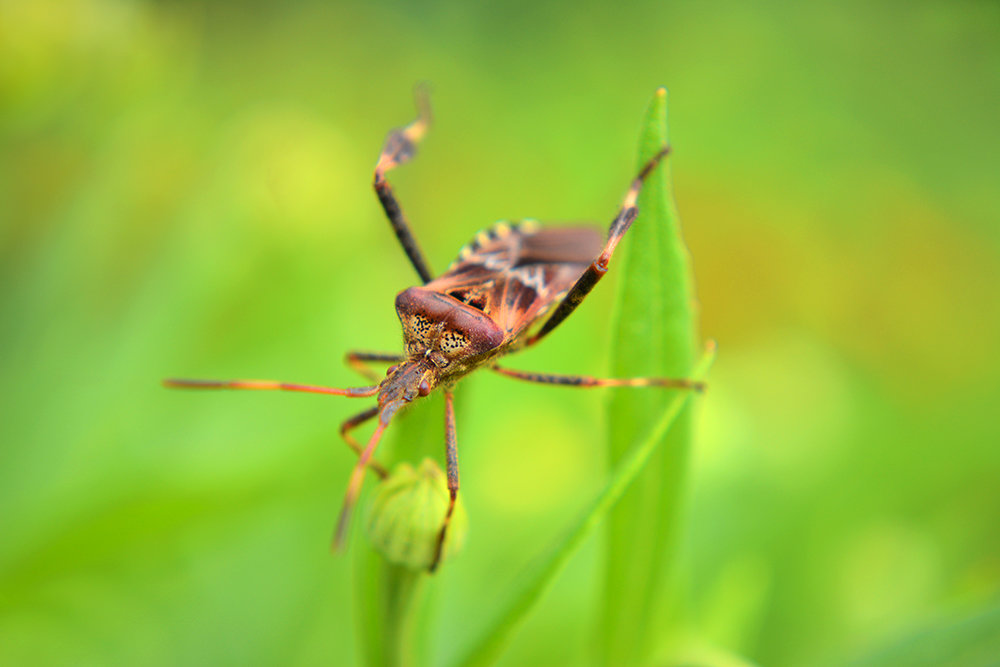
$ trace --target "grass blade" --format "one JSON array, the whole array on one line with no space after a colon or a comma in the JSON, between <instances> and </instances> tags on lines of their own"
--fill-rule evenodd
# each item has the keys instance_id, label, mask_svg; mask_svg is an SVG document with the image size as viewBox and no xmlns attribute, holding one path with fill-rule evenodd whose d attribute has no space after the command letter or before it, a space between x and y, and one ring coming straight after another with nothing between
<instances>
[{"instance_id":1,"label":"grass blade","mask_svg":"<svg viewBox=\"0 0 1000 667\"><path fill-rule=\"evenodd\" d=\"M638 199L639 215L622 247L617 270L620 275L611 351L611 376L644 376L687 377L696 354L696 319L688 251L681 237L666 161L650 175ZM609 518L603 600L598 629L600 660L605 664L628 665L641 663L650 648L650 635L664 592L665 574L668 567L691 436L690 410L683 410L647 466ZM612 466L626 456L632 443L662 413L665 403L675 400L659 392L614 392L608 406L608 456ZM639 164L645 164L667 141L667 92L660 88L648 108L640 139Z\"/></svg>"},{"instance_id":2,"label":"grass blade","mask_svg":"<svg viewBox=\"0 0 1000 667\"><path fill-rule=\"evenodd\" d=\"M678 392L671 396L659 416L620 461L605 487L568 533L525 575L519 586L513 587L518 591L491 627L459 664L465 666L492 665L522 621L553 583L565 565L585 540L608 514L647 464L663 437L673 425L691 396L691 392ZM704 378L713 360L715 349L713 344L704 354L694 370L692 378Z\"/></svg>"}]
</instances>

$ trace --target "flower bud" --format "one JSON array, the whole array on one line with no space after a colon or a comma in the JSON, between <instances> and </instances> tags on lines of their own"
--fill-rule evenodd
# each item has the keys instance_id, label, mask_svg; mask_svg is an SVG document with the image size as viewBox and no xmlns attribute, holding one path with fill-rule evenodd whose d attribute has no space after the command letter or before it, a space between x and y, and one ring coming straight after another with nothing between
<instances>
[{"instance_id":1,"label":"flower bud","mask_svg":"<svg viewBox=\"0 0 1000 667\"><path fill-rule=\"evenodd\" d=\"M413 570L425 570L430 566L434 558L438 537L449 505L449 494L445 475L436 462L426 458L417 470L407 463L398 464L387 478L381 481L375 491L367 519L367 533L375 549L391 562ZM463 545L468 527L467 516L459 496L446 536L441 558L442 562L452 554L457 553Z\"/></svg>"}]
</instances>

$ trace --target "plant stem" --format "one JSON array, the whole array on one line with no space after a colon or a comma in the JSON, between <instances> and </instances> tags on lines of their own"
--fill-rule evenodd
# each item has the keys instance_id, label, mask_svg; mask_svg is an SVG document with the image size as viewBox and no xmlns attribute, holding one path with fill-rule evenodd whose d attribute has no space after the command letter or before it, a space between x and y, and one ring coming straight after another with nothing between
<instances>
[{"instance_id":1,"label":"plant stem","mask_svg":"<svg viewBox=\"0 0 1000 667\"><path fill-rule=\"evenodd\" d=\"M429 576L423 571L415 571L390 563L372 549L365 539L356 539L353 549L357 550L355 603L356 621L364 664L374 667L402 667L420 663L426 645L425 617ZM419 460L426 455L440 455L443 445L443 396L433 395L411 407L406 413L397 417L383 447L383 460L391 462L396 459ZM365 522L365 517L359 515L356 528L360 529Z\"/></svg>"}]
</instances>

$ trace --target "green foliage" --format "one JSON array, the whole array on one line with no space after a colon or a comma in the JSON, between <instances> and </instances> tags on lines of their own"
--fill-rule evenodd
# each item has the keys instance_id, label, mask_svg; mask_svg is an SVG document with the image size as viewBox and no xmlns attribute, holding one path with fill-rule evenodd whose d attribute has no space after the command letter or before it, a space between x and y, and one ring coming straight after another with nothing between
<instances>
[{"instance_id":1,"label":"green foliage","mask_svg":"<svg viewBox=\"0 0 1000 667\"><path fill-rule=\"evenodd\" d=\"M37 0L0 6L0 664L358 664L389 633L351 598L384 604L354 560L370 553L356 519L350 558L327 553L353 457L338 439L337 424L368 404L320 396L167 392L162 377L259 377L342 385L361 383L340 361L347 349L399 350L400 336L391 298L414 281L371 192L371 170L386 130L411 120L410 89L418 79L433 83L436 121L417 159L392 177L433 268L442 270L475 231L503 217L607 224L632 173L637 112L656 84L671 87L672 168L698 283L700 329L725 352L693 419L698 436L683 479L663 486L666 496L687 488L660 566L664 605L644 618L653 664L833 665L916 632L955 655L981 642L963 631L946 635L954 609L992 609L998 594L1000 387L996 170L1000 57L995 3L810 3L790 12L786 2L528 4L371 2L255 4ZM416 652L452 665L465 655L532 556L580 517L608 480L604 394L523 385L486 374L463 382L456 396L463 489L471 527L464 552L441 569L420 599L435 625L411 630ZM595 613L611 616L604 593L605 542L588 539L524 619L500 665L598 663ZM515 359L526 370L607 375L608 326L627 267L622 254L601 286L549 341ZM389 430L383 462L442 459L441 407L430 404L425 434L410 430L417 411ZM653 400L623 388L611 399ZM357 649L358 626L368 633L367 649Z\"/></svg>"},{"instance_id":2,"label":"green foliage","mask_svg":"<svg viewBox=\"0 0 1000 667\"><path fill-rule=\"evenodd\" d=\"M863 658L848 662L851 667L891 667L897 665L909 665L915 667L931 667L944 664L966 667L994 665L1000 652L1000 607L994 606L960 618L943 618L938 623L921 628L893 642Z\"/></svg>"}]
</instances>

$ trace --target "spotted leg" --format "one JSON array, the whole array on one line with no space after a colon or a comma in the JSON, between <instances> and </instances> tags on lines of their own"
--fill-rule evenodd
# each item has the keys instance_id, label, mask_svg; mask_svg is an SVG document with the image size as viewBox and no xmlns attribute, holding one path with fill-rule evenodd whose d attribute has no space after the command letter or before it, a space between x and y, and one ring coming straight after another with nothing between
<instances>
[{"instance_id":1,"label":"spotted leg","mask_svg":"<svg viewBox=\"0 0 1000 667\"><path fill-rule=\"evenodd\" d=\"M704 391L705 383L688 379L658 378L598 378L587 376L544 374L519 371L493 366L492 370L511 378L536 383L580 387L645 387L649 386L695 390L699 392Z\"/></svg>"}]
</instances>

